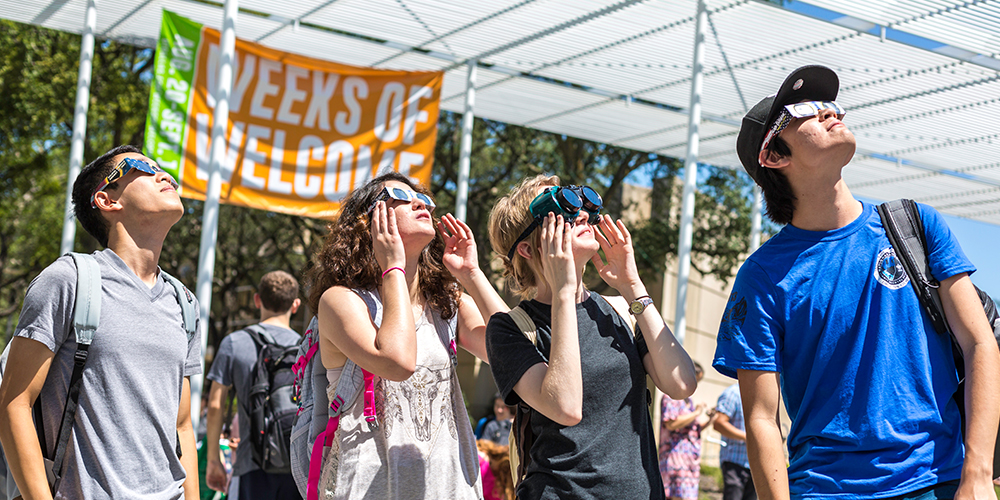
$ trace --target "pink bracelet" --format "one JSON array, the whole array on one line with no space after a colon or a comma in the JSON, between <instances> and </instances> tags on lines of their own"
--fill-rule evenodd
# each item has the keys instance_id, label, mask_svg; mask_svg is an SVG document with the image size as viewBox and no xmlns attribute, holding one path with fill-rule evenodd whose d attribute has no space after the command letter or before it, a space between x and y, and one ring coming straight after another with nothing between
<instances>
[{"instance_id":1,"label":"pink bracelet","mask_svg":"<svg viewBox=\"0 0 1000 500\"><path fill-rule=\"evenodd\" d=\"M405 269L404 269L400 267L391 267L387 269L382 273L382 277L384 280L384 278L390 271L397 270L402 271L405 277Z\"/></svg>"}]
</instances>

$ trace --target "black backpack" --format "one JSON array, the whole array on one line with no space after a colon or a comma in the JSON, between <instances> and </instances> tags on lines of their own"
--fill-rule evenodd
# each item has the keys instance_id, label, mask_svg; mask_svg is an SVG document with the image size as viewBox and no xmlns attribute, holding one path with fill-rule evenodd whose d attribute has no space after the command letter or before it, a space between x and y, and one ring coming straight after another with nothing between
<instances>
[{"instance_id":1,"label":"black backpack","mask_svg":"<svg viewBox=\"0 0 1000 500\"><path fill-rule=\"evenodd\" d=\"M293 390L294 374L291 368L297 359L298 345L285 346L277 344L264 328L257 324L246 329L256 345L258 354L257 360L251 372L248 400L241 404L241 410L246 411L250 422L250 445L254 462L267 474L291 474L291 466L289 446L292 427L298 407L293 400Z\"/></svg>"},{"instance_id":2,"label":"black backpack","mask_svg":"<svg viewBox=\"0 0 1000 500\"><path fill-rule=\"evenodd\" d=\"M955 363L961 381L954 397L960 410L962 431L964 436L966 414L964 400L965 374L963 353L948 325L938 290L939 282L931 275L926 246L926 238L919 212L914 201L907 199L901 199L884 203L878 206L878 211L887 235L899 261L902 265L919 300L939 334L951 334ZM996 305L990 296L979 288L975 287L995 337L1000 346L1000 318ZM997 478L1000 474L1000 439L995 444L992 478Z\"/></svg>"}]
</instances>

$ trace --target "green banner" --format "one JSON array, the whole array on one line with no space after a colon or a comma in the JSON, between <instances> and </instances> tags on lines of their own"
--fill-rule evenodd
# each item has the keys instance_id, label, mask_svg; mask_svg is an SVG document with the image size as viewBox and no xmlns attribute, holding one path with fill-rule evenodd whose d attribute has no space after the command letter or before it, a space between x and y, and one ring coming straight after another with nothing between
<instances>
[{"instance_id":1,"label":"green banner","mask_svg":"<svg viewBox=\"0 0 1000 500\"><path fill-rule=\"evenodd\" d=\"M180 170L189 107L193 96L196 64L195 60L201 40L202 25L168 11L163 10L161 32L157 43L153 78L146 124L144 151L147 156L153 159L176 179L180 180Z\"/></svg>"}]
</instances>

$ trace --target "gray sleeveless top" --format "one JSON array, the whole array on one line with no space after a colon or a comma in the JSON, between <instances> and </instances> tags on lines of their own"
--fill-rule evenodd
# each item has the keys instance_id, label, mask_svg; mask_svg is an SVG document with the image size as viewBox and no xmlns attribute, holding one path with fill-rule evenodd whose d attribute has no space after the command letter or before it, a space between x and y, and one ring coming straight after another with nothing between
<instances>
[{"instance_id":1,"label":"gray sleeveless top","mask_svg":"<svg viewBox=\"0 0 1000 500\"><path fill-rule=\"evenodd\" d=\"M415 373L405 381L396 382L375 377L375 402L378 426L371 430L365 420L363 395L341 417L338 430L324 460L319 486L320 497L327 499L483 499L476 444L449 349L449 344L457 324L457 317L444 321L437 312L425 307L425 312L416 323L417 356ZM382 305L377 292L354 290L366 303L376 326L381 325ZM333 397L342 368L327 370L328 397Z\"/></svg>"}]
</instances>

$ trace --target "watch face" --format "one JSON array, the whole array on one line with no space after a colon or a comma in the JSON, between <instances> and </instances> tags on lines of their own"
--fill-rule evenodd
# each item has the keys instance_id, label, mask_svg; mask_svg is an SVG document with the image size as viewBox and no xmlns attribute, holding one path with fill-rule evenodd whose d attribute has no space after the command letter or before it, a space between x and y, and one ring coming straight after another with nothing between
<instances>
[{"instance_id":1,"label":"watch face","mask_svg":"<svg viewBox=\"0 0 1000 500\"><path fill-rule=\"evenodd\" d=\"M630 305L630 310L635 316L643 312L646 306L645 302L641 301L633 301Z\"/></svg>"}]
</instances>

